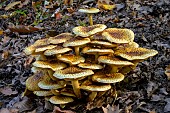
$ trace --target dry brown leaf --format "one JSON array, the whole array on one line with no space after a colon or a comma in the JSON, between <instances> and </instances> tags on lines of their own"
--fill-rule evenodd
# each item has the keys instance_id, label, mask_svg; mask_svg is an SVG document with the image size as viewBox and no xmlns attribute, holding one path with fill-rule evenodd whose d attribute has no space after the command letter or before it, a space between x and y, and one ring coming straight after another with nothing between
<instances>
[{"instance_id":1,"label":"dry brown leaf","mask_svg":"<svg viewBox=\"0 0 170 113\"><path fill-rule=\"evenodd\" d=\"M26 97L25 96L21 102L19 102L15 103L14 106L15 108L19 109L19 112L22 112L30 110L33 108L33 104L30 99L29 99Z\"/></svg>"},{"instance_id":2,"label":"dry brown leaf","mask_svg":"<svg viewBox=\"0 0 170 113\"><path fill-rule=\"evenodd\" d=\"M17 94L19 92L15 91L14 91L10 88L12 87L6 86L8 87L0 88L0 92L5 95L8 96L8 95Z\"/></svg>"},{"instance_id":3,"label":"dry brown leaf","mask_svg":"<svg viewBox=\"0 0 170 113\"><path fill-rule=\"evenodd\" d=\"M8 10L19 4L21 4L21 1L18 1L10 3L5 7L5 10Z\"/></svg>"},{"instance_id":4,"label":"dry brown leaf","mask_svg":"<svg viewBox=\"0 0 170 113\"><path fill-rule=\"evenodd\" d=\"M119 113L119 105L117 106L110 106L108 103L107 107L103 107L102 105L102 108L104 113Z\"/></svg>"},{"instance_id":5,"label":"dry brown leaf","mask_svg":"<svg viewBox=\"0 0 170 113\"><path fill-rule=\"evenodd\" d=\"M59 107L55 106L54 105L54 109L52 113L76 113L70 110L61 110Z\"/></svg>"},{"instance_id":6,"label":"dry brown leaf","mask_svg":"<svg viewBox=\"0 0 170 113\"><path fill-rule=\"evenodd\" d=\"M55 13L55 16L56 20L60 20L62 18L62 14L60 12L56 12L58 13Z\"/></svg>"},{"instance_id":7,"label":"dry brown leaf","mask_svg":"<svg viewBox=\"0 0 170 113\"><path fill-rule=\"evenodd\" d=\"M30 0L26 0L17 7L21 8L26 5L30 2Z\"/></svg>"},{"instance_id":8,"label":"dry brown leaf","mask_svg":"<svg viewBox=\"0 0 170 113\"><path fill-rule=\"evenodd\" d=\"M29 26L22 25L18 25L14 26L15 25L10 25L7 27L11 30L10 31L14 32L23 33L29 33L37 31L42 30L41 28Z\"/></svg>"},{"instance_id":9,"label":"dry brown leaf","mask_svg":"<svg viewBox=\"0 0 170 113\"><path fill-rule=\"evenodd\" d=\"M112 9L116 8L116 5L110 0L98 0L97 4L99 9L110 10L114 10Z\"/></svg>"},{"instance_id":10,"label":"dry brown leaf","mask_svg":"<svg viewBox=\"0 0 170 113\"><path fill-rule=\"evenodd\" d=\"M2 108L1 110L0 108L0 113L18 113L18 109L12 108L13 109Z\"/></svg>"},{"instance_id":11,"label":"dry brown leaf","mask_svg":"<svg viewBox=\"0 0 170 113\"><path fill-rule=\"evenodd\" d=\"M73 4L73 0L64 0L64 5L72 5Z\"/></svg>"},{"instance_id":12,"label":"dry brown leaf","mask_svg":"<svg viewBox=\"0 0 170 113\"><path fill-rule=\"evenodd\" d=\"M2 55L2 59L5 60L9 57L10 54L9 51L3 51Z\"/></svg>"},{"instance_id":13,"label":"dry brown leaf","mask_svg":"<svg viewBox=\"0 0 170 113\"><path fill-rule=\"evenodd\" d=\"M170 79L170 66L169 64L166 68L165 73L167 76L169 81Z\"/></svg>"}]
</instances>

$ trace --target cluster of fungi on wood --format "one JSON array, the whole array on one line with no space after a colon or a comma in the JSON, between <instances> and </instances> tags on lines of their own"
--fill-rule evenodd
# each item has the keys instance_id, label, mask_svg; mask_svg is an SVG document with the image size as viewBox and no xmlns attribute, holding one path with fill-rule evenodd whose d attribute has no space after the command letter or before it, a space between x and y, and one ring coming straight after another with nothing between
<instances>
[{"instance_id":1,"label":"cluster of fungi on wood","mask_svg":"<svg viewBox=\"0 0 170 113\"><path fill-rule=\"evenodd\" d=\"M81 26L76 27L72 30L74 34L68 33L62 33L56 36L37 40L34 44L27 47L24 51L26 55L30 55L34 56L36 60L33 64L32 71L35 74L31 76L26 80L26 89L24 93L26 95L28 90L32 92L38 96L43 96L49 101L54 104L64 104L72 102L77 98L84 98L83 91L87 91L89 95L87 101L93 101L99 93L97 92L104 92L109 90L112 88L111 84L114 84L123 80L125 75L135 68L138 63L158 53L156 50L152 50L139 47L139 45L134 42L134 32L128 29L112 28L107 28L107 26L103 24L97 24L89 26L85 27Z\"/></svg>"}]
</instances>

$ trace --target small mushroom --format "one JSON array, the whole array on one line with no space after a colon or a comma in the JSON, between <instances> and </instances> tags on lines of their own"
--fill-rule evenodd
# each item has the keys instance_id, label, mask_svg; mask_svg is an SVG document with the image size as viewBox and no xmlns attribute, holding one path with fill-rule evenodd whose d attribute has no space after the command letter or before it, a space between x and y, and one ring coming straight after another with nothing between
<instances>
[{"instance_id":1,"label":"small mushroom","mask_svg":"<svg viewBox=\"0 0 170 113\"><path fill-rule=\"evenodd\" d=\"M98 62L101 63L107 64L111 66L112 68L111 73L115 73L118 72L118 68L125 66L134 65L134 64L128 61L121 60L115 57L111 56L101 56L98 58Z\"/></svg>"},{"instance_id":2,"label":"small mushroom","mask_svg":"<svg viewBox=\"0 0 170 113\"><path fill-rule=\"evenodd\" d=\"M80 63L85 61L85 58L81 56L77 56L72 54L63 54L65 55L61 55L57 56L58 60L61 60L62 61L70 64L70 66L79 64Z\"/></svg>"},{"instance_id":3,"label":"small mushroom","mask_svg":"<svg viewBox=\"0 0 170 113\"><path fill-rule=\"evenodd\" d=\"M56 70L54 74L52 75L59 79L67 79L67 78L71 80L73 89L76 96L79 98L81 97L81 94L79 86L78 78L84 77L87 76L94 74L95 73L91 70L87 69L82 69L75 67L69 67L63 70Z\"/></svg>"},{"instance_id":4,"label":"small mushroom","mask_svg":"<svg viewBox=\"0 0 170 113\"><path fill-rule=\"evenodd\" d=\"M94 25L86 27L82 26L74 27L72 30L74 33L75 34L78 36L84 37L88 37L95 34L96 33L101 32L105 29L106 29L107 26L103 24L98 24Z\"/></svg>"},{"instance_id":5,"label":"small mushroom","mask_svg":"<svg viewBox=\"0 0 170 113\"><path fill-rule=\"evenodd\" d=\"M92 14L94 13L98 13L100 10L96 8L91 8L87 9L88 8L84 9L79 9L78 11L83 13L87 13L89 20L90 25L93 25L93 21Z\"/></svg>"},{"instance_id":6,"label":"small mushroom","mask_svg":"<svg viewBox=\"0 0 170 113\"><path fill-rule=\"evenodd\" d=\"M52 49L58 46L56 45L39 45L41 46L36 46L35 52L42 52L49 49Z\"/></svg>"},{"instance_id":7,"label":"small mushroom","mask_svg":"<svg viewBox=\"0 0 170 113\"><path fill-rule=\"evenodd\" d=\"M80 87L80 89L86 90L87 91L91 91L91 94L89 96L88 101L93 101L97 95L97 92L106 91L110 89L111 89L111 85L107 84L95 84L90 81L91 80L86 80L85 83L84 81Z\"/></svg>"},{"instance_id":8,"label":"small mushroom","mask_svg":"<svg viewBox=\"0 0 170 113\"><path fill-rule=\"evenodd\" d=\"M115 52L111 49L101 49L97 48L85 47L84 49L83 47L82 53L87 54L91 54L95 55L95 62L97 62L98 56L101 55L109 54L113 54Z\"/></svg>"},{"instance_id":9,"label":"small mushroom","mask_svg":"<svg viewBox=\"0 0 170 113\"><path fill-rule=\"evenodd\" d=\"M76 55L79 55L79 50L80 46L82 46L90 42L90 39L88 38L75 37L73 38L72 38L63 44L64 47L74 47Z\"/></svg>"},{"instance_id":10,"label":"small mushroom","mask_svg":"<svg viewBox=\"0 0 170 113\"><path fill-rule=\"evenodd\" d=\"M64 104L69 103L75 101L70 97L65 96L61 96L55 95L57 96L52 96L49 100L51 103L56 104Z\"/></svg>"},{"instance_id":11,"label":"small mushroom","mask_svg":"<svg viewBox=\"0 0 170 113\"><path fill-rule=\"evenodd\" d=\"M109 41L115 43L126 43L133 42L134 38L134 34L133 31L129 30L131 29L127 29L113 28L109 28L105 30L102 32L102 35Z\"/></svg>"}]
</instances>

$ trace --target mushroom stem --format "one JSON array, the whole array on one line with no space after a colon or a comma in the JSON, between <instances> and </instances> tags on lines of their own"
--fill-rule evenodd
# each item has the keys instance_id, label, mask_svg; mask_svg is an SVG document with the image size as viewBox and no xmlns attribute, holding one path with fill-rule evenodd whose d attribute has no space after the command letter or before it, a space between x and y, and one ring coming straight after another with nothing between
<instances>
[{"instance_id":1,"label":"mushroom stem","mask_svg":"<svg viewBox=\"0 0 170 113\"><path fill-rule=\"evenodd\" d=\"M79 49L81 49L77 46L76 45L75 50L76 55L79 55Z\"/></svg>"},{"instance_id":2,"label":"mushroom stem","mask_svg":"<svg viewBox=\"0 0 170 113\"><path fill-rule=\"evenodd\" d=\"M78 80L73 80L71 81L72 83L73 90L75 94L78 98L81 98L81 95L80 88Z\"/></svg>"},{"instance_id":3,"label":"mushroom stem","mask_svg":"<svg viewBox=\"0 0 170 113\"><path fill-rule=\"evenodd\" d=\"M95 91L93 92L89 95L88 101L93 101L96 97L97 96L97 92Z\"/></svg>"},{"instance_id":4,"label":"mushroom stem","mask_svg":"<svg viewBox=\"0 0 170 113\"><path fill-rule=\"evenodd\" d=\"M90 25L93 25L93 21L92 14L88 14L89 21Z\"/></svg>"},{"instance_id":5,"label":"mushroom stem","mask_svg":"<svg viewBox=\"0 0 170 113\"><path fill-rule=\"evenodd\" d=\"M114 65L110 65L112 69L111 68L111 73L115 73L118 72L118 66Z\"/></svg>"},{"instance_id":6,"label":"mushroom stem","mask_svg":"<svg viewBox=\"0 0 170 113\"><path fill-rule=\"evenodd\" d=\"M143 61L143 59L141 60L136 60L132 61L134 65L131 66L132 69L135 69L138 64L138 63Z\"/></svg>"},{"instance_id":7,"label":"mushroom stem","mask_svg":"<svg viewBox=\"0 0 170 113\"><path fill-rule=\"evenodd\" d=\"M120 73L125 74L129 73L132 69L133 71L132 67L128 66L121 68Z\"/></svg>"},{"instance_id":8,"label":"mushroom stem","mask_svg":"<svg viewBox=\"0 0 170 113\"><path fill-rule=\"evenodd\" d=\"M32 93L33 92L29 91L26 87L25 89L26 90L22 93L21 98L28 95Z\"/></svg>"},{"instance_id":9,"label":"mushroom stem","mask_svg":"<svg viewBox=\"0 0 170 113\"><path fill-rule=\"evenodd\" d=\"M95 63L99 62L98 61L99 54L97 52L95 55Z\"/></svg>"}]
</instances>

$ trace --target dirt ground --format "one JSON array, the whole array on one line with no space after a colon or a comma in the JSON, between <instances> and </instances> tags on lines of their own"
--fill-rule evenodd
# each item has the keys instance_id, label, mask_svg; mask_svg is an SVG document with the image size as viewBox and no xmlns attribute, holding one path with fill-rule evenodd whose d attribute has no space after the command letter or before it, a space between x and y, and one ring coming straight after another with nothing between
<instances>
[{"instance_id":1,"label":"dirt ground","mask_svg":"<svg viewBox=\"0 0 170 113\"><path fill-rule=\"evenodd\" d=\"M135 70L126 76L125 80L116 85L116 89L118 93L118 97L113 104L114 97L110 96L109 92L101 99L94 102L87 102L83 100L76 100L73 104L69 104L61 110L56 105L55 107L51 104L43 99L35 96L30 96L21 98L22 92L24 92L25 86L25 80L32 75L31 70L31 65L32 59L23 53L24 48L32 44L38 39L48 36L54 36L60 33L67 32L72 32L72 28L76 26L83 25L87 26L89 24L86 14L78 12L78 8L91 7L97 7L97 2L94 0L74 0L73 5L69 6L65 5L59 0L54 1L49 4L43 5L48 1L40 0L33 5L33 2L28 0L21 0L21 3L26 2L29 2L22 5L18 4L13 6L7 7L8 3L17 2L14 0L1 0L0 5L0 33L0 58L0 113L16 113L20 112L39 113L55 113L64 112L69 113L73 112L82 113L145 113L170 113L170 82L164 72L166 67L170 62L170 0L112 0L116 7L110 11L102 10L93 16L94 24L99 23L107 25L107 27L124 28L128 28L134 31L135 35L135 41L142 47L157 50L159 53L155 56L139 64ZM10 26L14 25L22 25L29 26L27 25L37 26L44 29L28 33L12 30ZM54 17L51 16L55 13Z\"/></svg>"}]
</instances>

